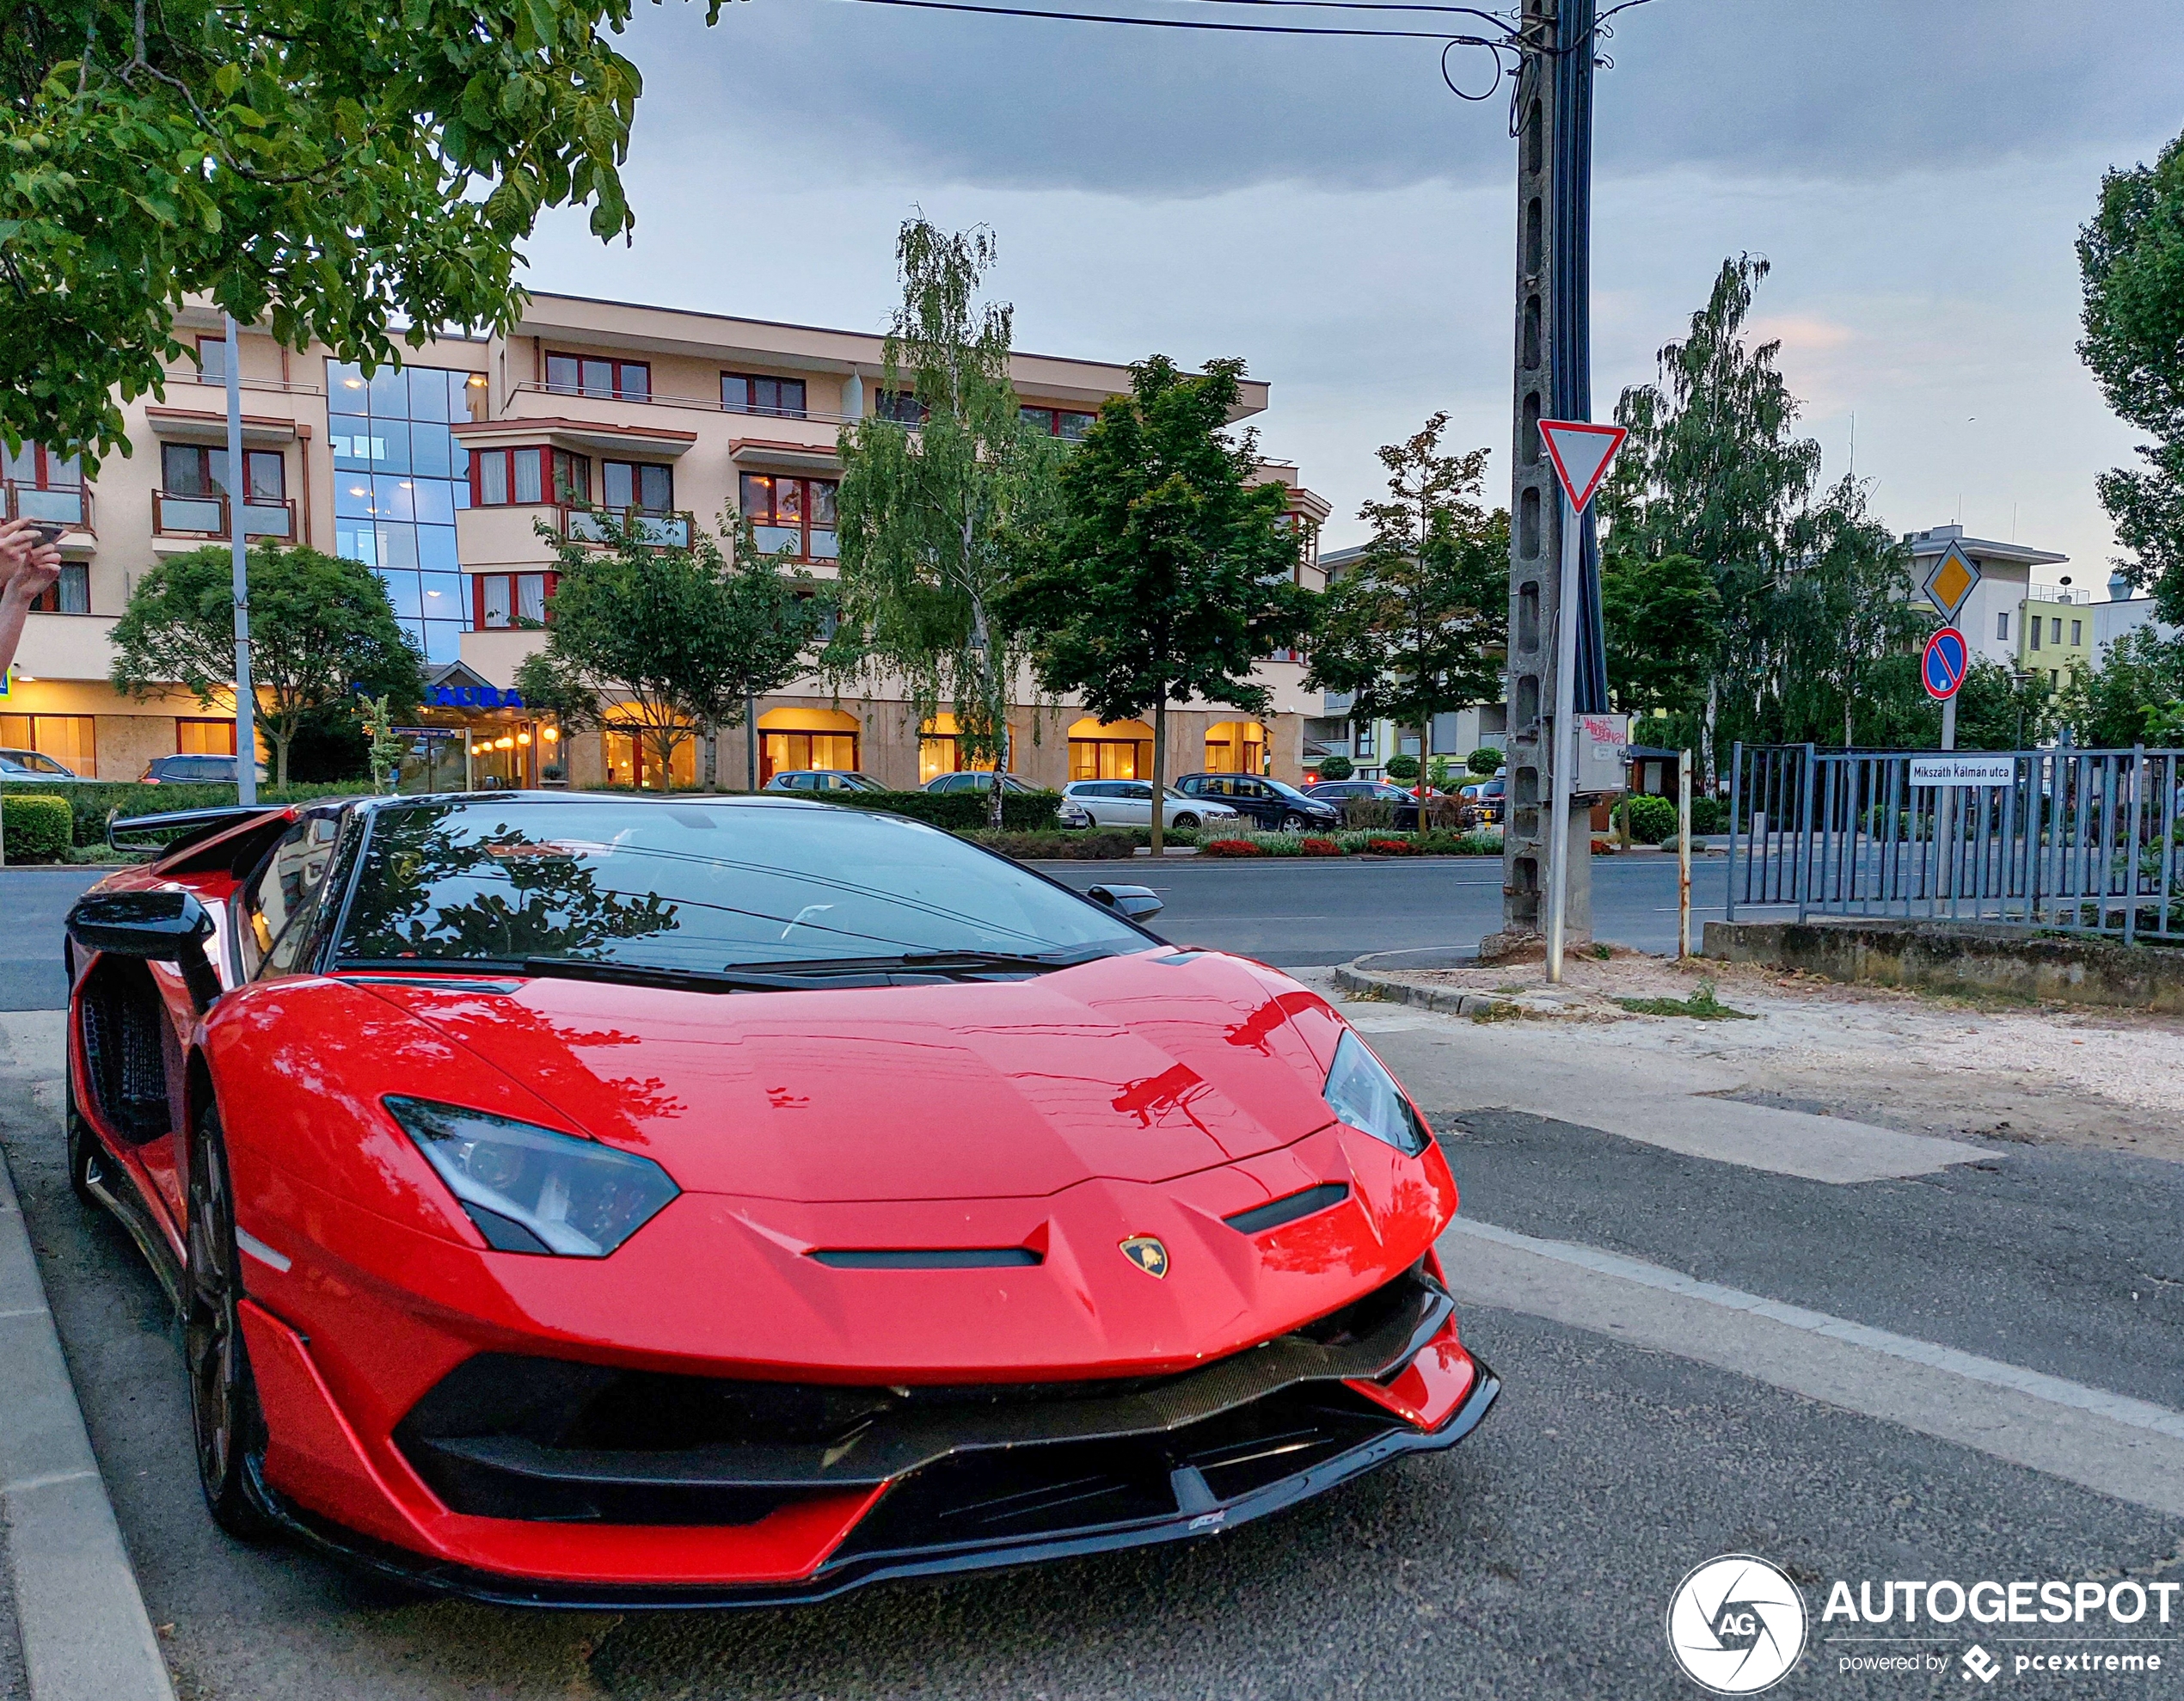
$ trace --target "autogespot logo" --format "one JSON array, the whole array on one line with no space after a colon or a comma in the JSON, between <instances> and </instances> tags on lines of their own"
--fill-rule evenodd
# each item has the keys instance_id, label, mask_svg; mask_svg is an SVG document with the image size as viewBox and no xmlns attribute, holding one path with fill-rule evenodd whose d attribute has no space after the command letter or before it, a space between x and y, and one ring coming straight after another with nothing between
<instances>
[{"instance_id":1,"label":"autogespot logo","mask_svg":"<svg viewBox=\"0 0 2184 1701\"><path fill-rule=\"evenodd\" d=\"M1684 1578L1672 1596L1666 1623L1672 1653L1684 1673L1706 1689L1726 1695L1750 1695L1769 1688L1791 1670L1807 1643L1807 1609L1797 1587L1782 1569L1765 1560L1750 1555L1727 1555L1702 1563Z\"/></svg>"}]
</instances>

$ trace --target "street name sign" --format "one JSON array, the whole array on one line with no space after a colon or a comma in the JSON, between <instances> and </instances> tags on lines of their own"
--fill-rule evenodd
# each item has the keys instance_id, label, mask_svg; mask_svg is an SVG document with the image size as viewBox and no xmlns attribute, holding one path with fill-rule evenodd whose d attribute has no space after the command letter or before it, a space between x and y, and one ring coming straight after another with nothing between
<instances>
[{"instance_id":1,"label":"street name sign","mask_svg":"<svg viewBox=\"0 0 2184 1701\"><path fill-rule=\"evenodd\" d=\"M1623 427L1580 421L1541 420L1539 427L1556 476L1574 513L1581 513L1592 497L1628 433Z\"/></svg>"},{"instance_id":2,"label":"street name sign","mask_svg":"<svg viewBox=\"0 0 2184 1701\"><path fill-rule=\"evenodd\" d=\"M1922 591L1946 621L1953 622L1966 599L1981 580L1981 571L1954 540L1927 574Z\"/></svg>"},{"instance_id":3,"label":"street name sign","mask_svg":"<svg viewBox=\"0 0 2184 1701\"><path fill-rule=\"evenodd\" d=\"M1910 761L1910 783L1915 788L2005 786L2015 783L2017 763L2013 756L1950 755L1912 757Z\"/></svg>"},{"instance_id":4,"label":"street name sign","mask_svg":"<svg viewBox=\"0 0 2184 1701\"><path fill-rule=\"evenodd\" d=\"M1921 679L1928 695L1939 702L1952 699L1961 686L1968 668L1968 645L1963 633L1953 626L1944 626L1933 632L1927 640L1922 659Z\"/></svg>"}]
</instances>

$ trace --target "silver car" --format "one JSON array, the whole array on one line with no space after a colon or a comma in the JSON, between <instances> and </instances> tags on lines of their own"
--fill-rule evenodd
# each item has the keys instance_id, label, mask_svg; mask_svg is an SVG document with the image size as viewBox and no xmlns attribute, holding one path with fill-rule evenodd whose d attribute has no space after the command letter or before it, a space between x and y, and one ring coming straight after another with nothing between
<instances>
[{"instance_id":1,"label":"silver car","mask_svg":"<svg viewBox=\"0 0 2184 1701\"><path fill-rule=\"evenodd\" d=\"M1126 780L1093 780L1071 782L1063 791L1064 820L1068 818L1069 806L1075 804L1095 826L1150 827L1153 793L1150 782ZM1207 824L1231 826L1239 822L1239 811L1227 805L1187 795L1169 787L1166 825L1190 831Z\"/></svg>"},{"instance_id":2,"label":"silver car","mask_svg":"<svg viewBox=\"0 0 2184 1701\"><path fill-rule=\"evenodd\" d=\"M82 777L53 758L40 752L15 748L0 748L0 779L10 783L66 783L77 781Z\"/></svg>"}]
</instances>

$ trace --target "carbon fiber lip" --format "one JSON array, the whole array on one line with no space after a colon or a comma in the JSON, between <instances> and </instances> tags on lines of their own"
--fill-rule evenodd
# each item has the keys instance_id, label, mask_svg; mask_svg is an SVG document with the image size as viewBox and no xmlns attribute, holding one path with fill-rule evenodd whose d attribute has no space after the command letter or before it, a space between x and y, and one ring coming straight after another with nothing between
<instances>
[{"instance_id":1,"label":"carbon fiber lip","mask_svg":"<svg viewBox=\"0 0 2184 1701\"><path fill-rule=\"evenodd\" d=\"M1500 1395L1501 1385L1487 1363L1473 1356L1476 1379L1463 1403L1438 1430L1425 1433L1402 1426L1321 1465L1216 1507L1063 1538L933 1553L893 1553L847 1561L790 1585L638 1587L567 1582L536 1583L429 1560L356 1534L299 1508L265 1483L257 1458L246 1461L254 1497L295 1538L340 1563L381 1578L490 1604L556 1610L650 1611L768 1607L815 1604L875 1581L973 1572L1212 1536L1313 1497L1403 1455L1445 1451L1475 1430Z\"/></svg>"}]
</instances>

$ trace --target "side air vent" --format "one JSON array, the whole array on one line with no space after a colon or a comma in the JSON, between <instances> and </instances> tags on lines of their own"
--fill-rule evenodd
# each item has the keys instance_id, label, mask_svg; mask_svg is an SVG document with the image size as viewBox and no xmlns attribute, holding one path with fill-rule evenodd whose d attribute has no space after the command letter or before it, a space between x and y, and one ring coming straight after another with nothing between
<instances>
[{"instance_id":1,"label":"side air vent","mask_svg":"<svg viewBox=\"0 0 2184 1701\"><path fill-rule=\"evenodd\" d=\"M1001 1268L1037 1266L1044 1262L1040 1252L1023 1247L979 1249L831 1250L814 1251L809 1255L815 1262L831 1268L851 1269L923 1270Z\"/></svg>"},{"instance_id":2,"label":"side air vent","mask_svg":"<svg viewBox=\"0 0 2184 1701\"><path fill-rule=\"evenodd\" d=\"M1283 1225L1334 1207L1348 1196L1349 1190L1346 1183L1328 1182L1224 1218L1224 1223L1243 1233L1255 1234Z\"/></svg>"}]
</instances>

